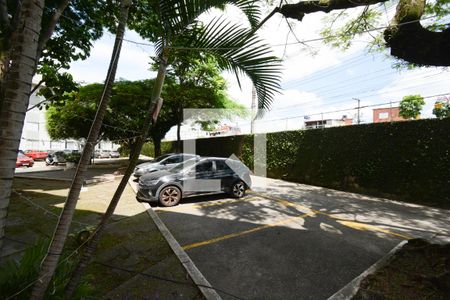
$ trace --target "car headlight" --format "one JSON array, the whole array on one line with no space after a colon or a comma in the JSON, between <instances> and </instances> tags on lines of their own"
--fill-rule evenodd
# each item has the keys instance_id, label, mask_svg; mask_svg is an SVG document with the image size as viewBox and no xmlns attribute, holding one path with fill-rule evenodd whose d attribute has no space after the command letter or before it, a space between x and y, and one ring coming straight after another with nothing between
<instances>
[{"instance_id":1,"label":"car headlight","mask_svg":"<svg viewBox=\"0 0 450 300\"><path fill-rule=\"evenodd\" d=\"M156 179L152 180L144 181L139 182L142 184L140 185L148 186L152 186L157 184L159 180L160 179Z\"/></svg>"}]
</instances>

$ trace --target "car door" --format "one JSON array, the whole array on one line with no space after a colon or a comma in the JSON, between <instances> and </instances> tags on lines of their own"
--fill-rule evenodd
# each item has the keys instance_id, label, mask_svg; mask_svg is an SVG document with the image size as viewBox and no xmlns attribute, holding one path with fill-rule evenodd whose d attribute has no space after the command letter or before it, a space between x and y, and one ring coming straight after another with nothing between
<instances>
[{"instance_id":1,"label":"car door","mask_svg":"<svg viewBox=\"0 0 450 300\"><path fill-rule=\"evenodd\" d=\"M186 178L184 181L184 185L183 189L186 194L196 194L216 192L220 192L220 182L214 178L214 171L215 165L213 160L207 159L209 160L204 160L195 165L187 174Z\"/></svg>"},{"instance_id":2,"label":"car door","mask_svg":"<svg viewBox=\"0 0 450 300\"><path fill-rule=\"evenodd\" d=\"M218 180L220 180L221 191L228 191L228 190L232 183L234 179L234 173L231 169L226 163L225 160L217 160L215 161L216 167L216 169L214 173L214 178Z\"/></svg>"}]
</instances>

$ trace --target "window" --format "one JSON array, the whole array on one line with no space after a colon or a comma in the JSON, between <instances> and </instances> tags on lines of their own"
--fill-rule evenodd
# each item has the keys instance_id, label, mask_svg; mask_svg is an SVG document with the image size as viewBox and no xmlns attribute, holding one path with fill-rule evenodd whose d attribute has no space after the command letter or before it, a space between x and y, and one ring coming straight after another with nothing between
<instances>
[{"instance_id":1,"label":"window","mask_svg":"<svg viewBox=\"0 0 450 300\"><path fill-rule=\"evenodd\" d=\"M226 163L226 162L222 160L218 160L217 159L216 164L217 171L229 171L230 169L230 168Z\"/></svg>"},{"instance_id":2,"label":"window","mask_svg":"<svg viewBox=\"0 0 450 300\"><path fill-rule=\"evenodd\" d=\"M171 164L178 163L182 161L182 157L180 156L175 156L171 157L167 159L162 163L164 164Z\"/></svg>"},{"instance_id":3,"label":"window","mask_svg":"<svg viewBox=\"0 0 450 300\"><path fill-rule=\"evenodd\" d=\"M379 119L388 119L389 117L389 113L387 112L382 112L380 113L379 114Z\"/></svg>"},{"instance_id":4,"label":"window","mask_svg":"<svg viewBox=\"0 0 450 300\"><path fill-rule=\"evenodd\" d=\"M196 171L197 173L204 172L211 172L212 170L212 162L210 161L200 162L196 167Z\"/></svg>"}]
</instances>

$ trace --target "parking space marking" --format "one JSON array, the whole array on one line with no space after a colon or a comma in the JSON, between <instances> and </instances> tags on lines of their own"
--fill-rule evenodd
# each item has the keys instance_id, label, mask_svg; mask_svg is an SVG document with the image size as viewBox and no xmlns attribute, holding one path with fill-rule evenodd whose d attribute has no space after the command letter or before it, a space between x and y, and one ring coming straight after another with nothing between
<instances>
[{"instance_id":1,"label":"parking space marking","mask_svg":"<svg viewBox=\"0 0 450 300\"><path fill-rule=\"evenodd\" d=\"M291 201L284 199L276 197L266 195L254 192L251 192L251 194L275 201L276 201L286 206L292 206L297 207L303 209L307 209L316 214L323 215L336 220L341 224L348 227L359 230L364 230L375 231L402 238L403 239L411 239L412 237L408 235L404 234L396 233L396 232L385 229L378 226L368 224L346 219L337 217L331 214L330 214L310 208L301 204L295 203Z\"/></svg>"},{"instance_id":2,"label":"parking space marking","mask_svg":"<svg viewBox=\"0 0 450 300\"><path fill-rule=\"evenodd\" d=\"M289 206L296 207L302 210L307 210L308 212L300 215L287 218L268 224L260 226L247 230L216 237L205 241L188 244L181 247L185 250L188 250L199 247L210 245L221 241L246 235L259 231L289 223L295 220L316 215L322 215L334 219L342 225L355 229L355 230L379 232L404 239L411 239L412 237L385 229L378 226L368 224L337 217L331 214L316 210L304 205L293 202L289 200L257 193L255 192L251 192L252 197L226 201L222 201L217 203L211 203L180 207L177 211L186 209L221 205L243 201L252 201L265 199L274 201L287 207ZM166 210L168 212L175 211L173 210ZM161 209L161 212L166 211Z\"/></svg>"},{"instance_id":3,"label":"parking space marking","mask_svg":"<svg viewBox=\"0 0 450 300\"><path fill-rule=\"evenodd\" d=\"M299 219L314 215L315 213L311 212L300 215L288 218L269 224L263 225L258 227L243 231L222 236L211 239L204 241L186 245L181 247L185 250L188 250L199 247L208 245L232 238L238 237L266 229L282 225L293 221Z\"/></svg>"},{"instance_id":4,"label":"parking space marking","mask_svg":"<svg viewBox=\"0 0 450 300\"><path fill-rule=\"evenodd\" d=\"M346 219L341 219L336 217L330 216L331 217L337 220L337 222L345 226L358 230L363 230L376 231L395 236L402 238L407 240L412 238L410 236L398 233L385 229L381 228L377 226L358 222L354 221L344 220Z\"/></svg>"},{"instance_id":5,"label":"parking space marking","mask_svg":"<svg viewBox=\"0 0 450 300\"><path fill-rule=\"evenodd\" d=\"M156 211L157 213L172 212L176 212L183 211L188 209L209 207L222 205L231 204L238 202L248 201L263 200L263 199L256 197L244 197L246 198L232 199L219 201L211 202L213 203L196 204L190 205L192 204L186 204L182 206L179 206L171 208L167 208L157 209Z\"/></svg>"}]
</instances>

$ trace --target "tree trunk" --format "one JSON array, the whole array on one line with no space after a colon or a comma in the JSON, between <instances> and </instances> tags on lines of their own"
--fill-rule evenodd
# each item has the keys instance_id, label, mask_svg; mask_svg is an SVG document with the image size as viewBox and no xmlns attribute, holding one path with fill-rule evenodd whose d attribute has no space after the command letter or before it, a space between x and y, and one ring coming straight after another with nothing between
<instances>
[{"instance_id":1,"label":"tree trunk","mask_svg":"<svg viewBox=\"0 0 450 300\"><path fill-rule=\"evenodd\" d=\"M180 132L181 128L181 121L178 121L177 126L177 152L180 153L181 153L181 136Z\"/></svg>"},{"instance_id":2,"label":"tree trunk","mask_svg":"<svg viewBox=\"0 0 450 300\"><path fill-rule=\"evenodd\" d=\"M167 67L167 56L163 55L159 67L157 76L155 81L155 85L152 94L152 99L149 105L147 114L141 130L141 134L136 141L135 146L130 159L129 164L121 181L102 219L90 239L75 270L74 271L65 291L65 299L70 299L75 289L78 284L85 269L92 257L92 255L104 231L105 227L113 213L127 184L129 179L133 172L139 157L141 151L151 126L153 111L157 102L160 97Z\"/></svg>"},{"instance_id":3,"label":"tree trunk","mask_svg":"<svg viewBox=\"0 0 450 300\"><path fill-rule=\"evenodd\" d=\"M155 158L161 156L161 139L157 138L153 138L152 141L153 139L154 149L154 156Z\"/></svg>"},{"instance_id":4,"label":"tree trunk","mask_svg":"<svg viewBox=\"0 0 450 300\"><path fill-rule=\"evenodd\" d=\"M133 153L136 147L136 142L131 142L131 140L128 144L128 146L130 151L129 156L129 160L131 160L133 155Z\"/></svg>"},{"instance_id":5,"label":"tree trunk","mask_svg":"<svg viewBox=\"0 0 450 300\"><path fill-rule=\"evenodd\" d=\"M16 160L26 112L29 102L29 95L35 70L39 35L44 4L44 0L24 0L22 4L22 9L20 15L20 23L17 30L12 34L11 41L12 50L11 53L11 64L2 87L0 114L0 250L2 247L4 234L4 230L14 174Z\"/></svg>"},{"instance_id":6,"label":"tree trunk","mask_svg":"<svg viewBox=\"0 0 450 300\"><path fill-rule=\"evenodd\" d=\"M39 277L40 280L36 282L33 288L31 299L43 299L44 296L58 263L68 233L85 175L89 161L96 143L107 107L111 97L112 86L114 82L119 57L126 24L128 17L128 13L131 0L123 0L121 4L121 12L114 46L102 96L81 157L68 195L63 210L61 214L46 256L42 262Z\"/></svg>"}]
</instances>

